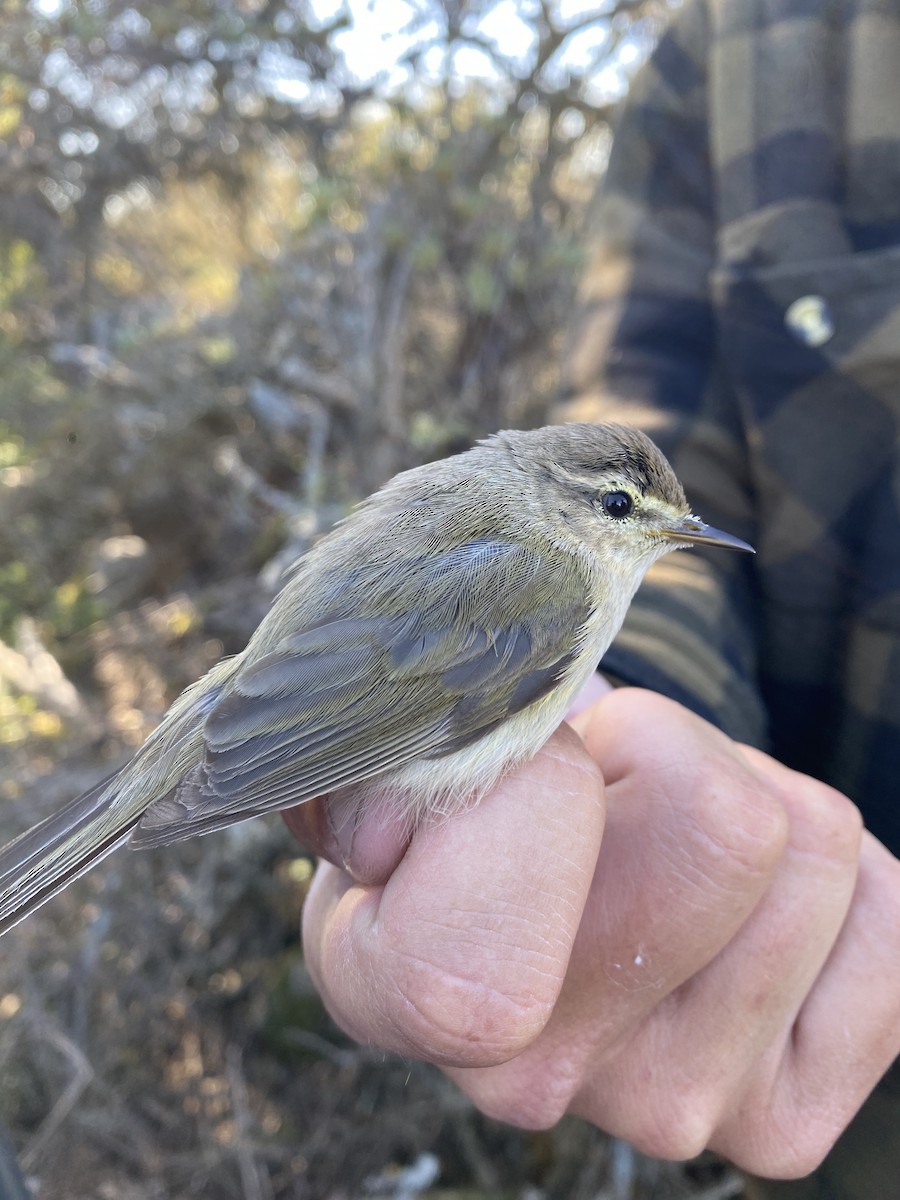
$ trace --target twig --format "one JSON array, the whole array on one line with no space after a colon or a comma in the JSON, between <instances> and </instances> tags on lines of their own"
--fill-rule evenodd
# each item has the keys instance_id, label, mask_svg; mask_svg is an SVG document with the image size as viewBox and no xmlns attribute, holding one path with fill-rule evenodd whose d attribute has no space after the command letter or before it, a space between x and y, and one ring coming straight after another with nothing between
<instances>
[{"instance_id":1,"label":"twig","mask_svg":"<svg viewBox=\"0 0 900 1200\"><path fill-rule=\"evenodd\" d=\"M30 1200L31 1194L22 1175L17 1162L14 1145L5 1126L0 1125L0 1197L4 1200Z\"/></svg>"},{"instance_id":2,"label":"twig","mask_svg":"<svg viewBox=\"0 0 900 1200\"><path fill-rule=\"evenodd\" d=\"M40 1161L46 1147L71 1112L84 1090L94 1078L94 1071L86 1057L74 1042L60 1030L41 1022L41 1032L47 1042L56 1047L72 1066L73 1076L28 1144L21 1156L22 1165L27 1170L34 1169Z\"/></svg>"},{"instance_id":3,"label":"twig","mask_svg":"<svg viewBox=\"0 0 900 1200\"><path fill-rule=\"evenodd\" d=\"M610 1145L612 1192L613 1200L631 1200L634 1194L636 1174L636 1161L634 1149L626 1142L618 1138L613 1138Z\"/></svg>"},{"instance_id":4,"label":"twig","mask_svg":"<svg viewBox=\"0 0 900 1200\"><path fill-rule=\"evenodd\" d=\"M732 1171L727 1174L723 1179L696 1193L694 1200L738 1200L743 1192L743 1184L737 1173Z\"/></svg>"},{"instance_id":5,"label":"twig","mask_svg":"<svg viewBox=\"0 0 900 1200\"><path fill-rule=\"evenodd\" d=\"M252 1120L248 1102L246 1082L243 1072L241 1051L237 1046L229 1045L226 1056L228 1077L235 1123L235 1147L245 1200L272 1200L272 1194L267 1175L260 1172L253 1153L250 1136Z\"/></svg>"},{"instance_id":6,"label":"twig","mask_svg":"<svg viewBox=\"0 0 900 1200\"><path fill-rule=\"evenodd\" d=\"M364 1048L343 1048L336 1045L312 1031L296 1028L284 1030L283 1035L284 1042L298 1047L310 1053L323 1058L342 1069L358 1066L365 1057Z\"/></svg>"}]
</instances>

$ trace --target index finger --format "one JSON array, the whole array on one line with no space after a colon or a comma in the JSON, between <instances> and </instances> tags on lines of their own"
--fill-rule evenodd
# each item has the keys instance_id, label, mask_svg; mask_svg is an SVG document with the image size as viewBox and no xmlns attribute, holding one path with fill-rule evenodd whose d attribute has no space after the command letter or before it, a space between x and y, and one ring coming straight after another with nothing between
<instances>
[{"instance_id":1,"label":"index finger","mask_svg":"<svg viewBox=\"0 0 900 1200\"><path fill-rule=\"evenodd\" d=\"M630 1023L712 960L733 937L766 891L787 846L788 821L781 795L733 741L702 719L661 695L625 688L600 701L583 727L587 748L600 765L607 783L609 818L595 886L581 935L583 969L607 979L608 1018L615 1027L614 1012L621 1006L621 1020ZM597 979L590 988L572 988L572 996L589 995L597 1002Z\"/></svg>"},{"instance_id":2,"label":"index finger","mask_svg":"<svg viewBox=\"0 0 900 1200\"><path fill-rule=\"evenodd\" d=\"M504 1061L532 1042L546 1025L560 991L589 889L603 829L604 812L602 779L574 733L563 726L536 757L501 782L480 804L449 819L424 825L416 833L404 857L384 887L352 885L345 873L326 867L319 870L304 911L304 942L308 965L332 1015L354 1038L443 1064L486 1065Z\"/></svg>"}]
</instances>

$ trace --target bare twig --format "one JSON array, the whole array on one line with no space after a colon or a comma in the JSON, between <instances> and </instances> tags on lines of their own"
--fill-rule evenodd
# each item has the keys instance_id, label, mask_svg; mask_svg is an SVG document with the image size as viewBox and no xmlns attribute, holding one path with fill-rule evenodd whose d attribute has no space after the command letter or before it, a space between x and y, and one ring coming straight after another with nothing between
<instances>
[{"instance_id":1,"label":"bare twig","mask_svg":"<svg viewBox=\"0 0 900 1200\"><path fill-rule=\"evenodd\" d=\"M84 1091L94 1078L94 1071L88 1060L76 1044L57 1027L41 1021L39 1031L46 1041L52 1044L69 1063L73 1073L68 1083L35 1134L30 1140L21 1156L22 1165L27 1171L36 1168L45 1150L73 1109Z\"/></svg>"},{"instance_id":2,"label":"bare twig","mask_svg":"<svg viewBox=\"0 0 900 1200\"><path fill-rule=\"evenodd\" d=\"M267 1174L259 1169L253 1151L250 1134L252 1122L248 1101L246 1081L243 1072L241 1050L233 1045L228 1047L226 1058L228 1078L235 1124L235 1151L240 1171L244 1200L271 1200L272 1194Z\"/></svg>"}]
</instances>

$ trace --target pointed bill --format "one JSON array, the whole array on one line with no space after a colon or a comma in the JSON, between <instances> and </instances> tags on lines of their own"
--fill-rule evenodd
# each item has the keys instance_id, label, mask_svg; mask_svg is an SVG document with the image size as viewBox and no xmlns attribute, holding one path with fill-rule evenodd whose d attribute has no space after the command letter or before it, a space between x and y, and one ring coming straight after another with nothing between
<instances>
[{"instance_id":1,"label":"pointed bill","mask_svg":"<svg viewBox=\"0 0 900 1200\"><path fill-rule=\"evenodd\" d=\"M755 553L754 547L733 535L710 526L697 517L690 514L670 529L665 531L665 536L683 545L694 544L712 546L751 553Z\"/></svg>"}]
</instances>

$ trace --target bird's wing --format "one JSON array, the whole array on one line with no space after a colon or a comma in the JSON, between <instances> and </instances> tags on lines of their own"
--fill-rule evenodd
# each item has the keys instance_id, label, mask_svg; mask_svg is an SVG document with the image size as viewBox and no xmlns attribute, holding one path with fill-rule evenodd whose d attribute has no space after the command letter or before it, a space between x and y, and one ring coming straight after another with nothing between
<instances>
[{"instance_id":1,"label":"bird's wing","mask_svg":"<svg viewBox=\"0 0 900 1200\"><path fill-rule=\"evenodd\" d=\"M205 758L178 788L149 808L131 841L137 845L158 844L222 826L264 811L287 807L402 766L421 757L440 757L462 748L548 692L574 657L589 609L584 586L571 564L552 562L524 545L486 540L467 543L443 555L404 562L388 576L376 574L371 595L365 595L366 579L356 578L353 615L334 615L321 624L289 635L272 651L243 666L205 721ZM490 612L491 625L477 621L476 612ZM551 614L536 621L534 613Z\"/></svg>"},{"instance_id":2,"label":"bird's wing","mask_svg":"<svg viewBox=\"0 0 900 1200\"><path fill-rule=\"evenodd\" d=\"M0 849L0 934L4 933L30 912L67 886L127 839L137 819L136 814L126 827L113 828L99 843L90 844L89 851L68 853L69 848L78 845L79 835L89 830L108 809L110 788L115 778L114 773Z\"/></svg>"}]
</instances>

